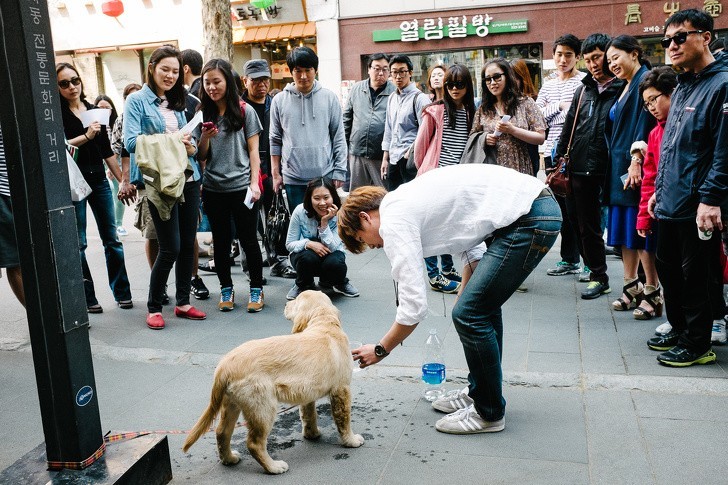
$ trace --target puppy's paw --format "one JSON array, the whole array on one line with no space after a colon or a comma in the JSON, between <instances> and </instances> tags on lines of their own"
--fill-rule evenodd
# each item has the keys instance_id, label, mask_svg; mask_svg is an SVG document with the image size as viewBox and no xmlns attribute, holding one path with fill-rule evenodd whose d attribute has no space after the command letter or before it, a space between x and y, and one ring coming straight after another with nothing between
<instances>
[{"instance_id":1,"label":"puppy's paw","mask_svg":"<svg viewBox=\"0 0 728 485\"><path fill-rule=\"evenodd\" d=\"M269 466L266 467L266 472L270 474L281 474L287 471L289 468L288 464L284 461L280 460L272 460Z\"/></svg>"},{"instance_id":2,"label":"puppy's paw","mask_svg":"<svg viewBox=\"0 0 728 485\"><path fill-rule=\"evenodd\" d=\"M365 440L361 435L357 434L351 434L351 435L342 440L344 447L353 448L359 447L363 445Z\"/></svg>"},{"instance_id":3,"label":"puppy's paw","mask_svg":"<svg viewBox=\"0 0 728 485\"><path fill-rule=\"evenodd\" d=\"M320 431L316 428L312 429L308 429L304 428L303 433L304 438L310 440L318 440L321 436L321 435Z\"/></svg>"},{"instance_id":4,"label":"puppy's paw","mask_svg":"<svg viewBox=\"0 0 728 485\"><path fill-rule=\"evenodd\" d=\"M240 453L236 451L231 451L229 456L221 459L223 465L227 466L231 466L235 465L239 463L241 459Z\"/></svg>"}]
</instances>

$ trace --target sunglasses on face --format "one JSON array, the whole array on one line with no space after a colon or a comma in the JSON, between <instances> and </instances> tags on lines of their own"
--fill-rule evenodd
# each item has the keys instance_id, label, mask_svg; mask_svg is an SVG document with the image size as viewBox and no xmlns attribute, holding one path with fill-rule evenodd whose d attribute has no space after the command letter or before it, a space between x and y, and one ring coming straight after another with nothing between
<instances>
[{"instance_id":1,"label":"sunglasses on face","mask_svg":"<svg viewBox=\"0 0 728 485\"><path fill-rule=\"evenodd\" d=\"M692 34L696 34L703 33L703 30L694 30L690 31L679 32L671 37L666 37L660 40L661 46L666 49L670 47L672 41L674 41L677 46L684 44L687 40L688 35Z\"/></svg>"},{"instance_id":2,"label":"sunglasses on face","mask_svg":"<svg viewBox=\"0 0 728 485\"><path fill-rule=\"evenodd\" d=\"M484 83L486 84L495 83L499 83L503 77L505 75L502 73L497 73L499 74L495 74L492 76L487 76L483 78Z\"/></svg>"},{"instance_id":3,"label":"sunglasses on face","mask_svg":"<svg viewBox=\"0 0 728 485\"><path fill-rule=\"evenodd\" d=\"M78 77L73 77L72 79L68 80L63 80L58 82L58 86L62 89L67 89L72 83L75 87L81 84L81 79Z\"/></svg>"},{"instance_id":4,"label":"sunglasses on face","mask_svg":"<svg viewBox=\"0 0 728 485\"><path fill-rule=\"evenodd\" d=\"M445 83L445 87L448 89L464 89L466 86L466 82L462 81L450 81Z\"/></svg>"}]
</instances>

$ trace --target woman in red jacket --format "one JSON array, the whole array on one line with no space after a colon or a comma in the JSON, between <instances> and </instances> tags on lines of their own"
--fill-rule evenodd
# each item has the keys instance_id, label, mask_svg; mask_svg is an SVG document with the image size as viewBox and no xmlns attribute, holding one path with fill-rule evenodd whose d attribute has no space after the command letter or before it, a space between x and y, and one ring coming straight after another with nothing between
<instances>
[{"instance_id":1,"label":"woman in red jacket","mask_svg":"<svg viewBox=\"0 0 728 485\"><path fill-rule=\"evenodd\" d=\"M648 212L648 202L655 192L655 181L659 160L661 144L665 125L671 102L671 95L677 84L676 72L669 66L661 66L653 69L645 75L639 86L640 95L643 100L644 109L652 114L657 119L657 124L649 134L647 148L644 154L641 191L636 227L638 233L641 237L645 237L656 229L656 222ZM672 328L668 322L657 327L656 331L661 334L669 333Z\"/></svg>"}]
</instances>

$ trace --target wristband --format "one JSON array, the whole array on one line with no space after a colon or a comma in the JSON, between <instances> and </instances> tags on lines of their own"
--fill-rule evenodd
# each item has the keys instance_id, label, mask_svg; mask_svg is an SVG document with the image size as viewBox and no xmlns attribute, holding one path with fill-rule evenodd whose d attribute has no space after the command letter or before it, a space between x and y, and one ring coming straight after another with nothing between
<instances>
[{"instance_id":1,"label":"wristband","mask_svg":"<svg viewBox=\"0 0 728 485\"><path fill-rule=\"evenodd\" d=\"M89 143L90 142L90 138L88 137L86 133L83 134L83 135L86 139Z\"/></svg>"}]
</instances>

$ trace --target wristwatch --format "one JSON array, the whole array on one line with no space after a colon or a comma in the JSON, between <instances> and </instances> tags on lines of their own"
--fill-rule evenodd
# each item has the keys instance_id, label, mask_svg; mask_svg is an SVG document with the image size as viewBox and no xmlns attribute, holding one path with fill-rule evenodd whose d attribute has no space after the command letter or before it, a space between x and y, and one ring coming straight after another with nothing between
<instances>
[{"instance_id":1,"label":"wristwatch","mask_svg":"<svg viewBox=\"0 0 728 485\"><path fill-rule=\"evenodd\" d=\"M388 356L389 354L383 346L379 343L374 347L374 352L377 357L382 358Z\"/></svg>"}]
</instances>

